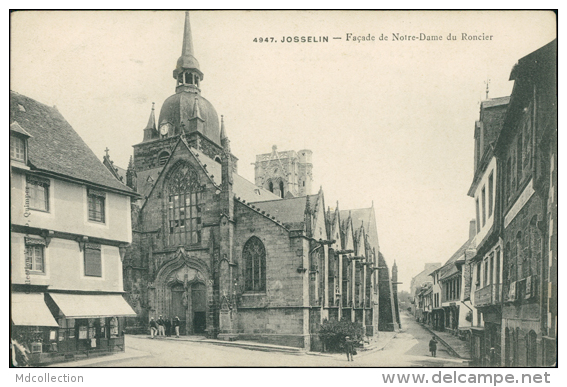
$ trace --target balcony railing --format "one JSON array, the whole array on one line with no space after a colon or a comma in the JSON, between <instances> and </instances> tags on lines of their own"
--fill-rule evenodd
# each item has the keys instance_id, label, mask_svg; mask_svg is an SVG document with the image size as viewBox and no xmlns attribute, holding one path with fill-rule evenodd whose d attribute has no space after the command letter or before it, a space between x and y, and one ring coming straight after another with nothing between
<instances>
[{"instance_id":1,"label":"balcony railing","mask_svg":"<svg viewBox=\"0 0 567 387\"><path fill-rule=\"evenodd\" d=\"M501 300L501 284L493 284L485 286L484 288L475 291L474 307L478 307L482 307L499 304Z\"/></svg>"}]
</instances>

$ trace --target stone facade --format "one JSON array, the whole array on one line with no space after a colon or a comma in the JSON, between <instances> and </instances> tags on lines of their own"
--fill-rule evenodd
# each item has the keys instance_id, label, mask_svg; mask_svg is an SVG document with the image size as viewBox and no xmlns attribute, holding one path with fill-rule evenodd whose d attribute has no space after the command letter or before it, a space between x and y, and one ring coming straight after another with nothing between
<instances>
[{"instance_id":1,"label":"stone facade","mask_svg":"<svg viewBox=\"0 0 567 387\"><path fill-rule=\"evenodd\" d=\"M379 269L383 286L378 288L378 267L386 265L383 256L378 266L379 247L373 208L352 210L355 225L350 215L342 223L338 206L334 213L326 211L323 190L310 196L312 176L311 150L279 152L258 156L256 164L256 185L239 176L222 116L219 126L214 106L200 96L201 73L191 51L185 47L175 72L177 83L175 98L169 97L162 107L157 131L153 109L141 143L134 146L134 156L126 173L127 183L143 197L132 206L132 245L127 249L124 260L124 280L127 299L138 314L137 327L143 332L151 318L178 316L182 323L181 334L201 334L225 340L242 339L321 350L318 331L323 320L346 318L361 323L370 338L381 323L390 331L394 326L392 319L396 313L388 270ZM381 315L378 310L378 294L387 301L388 314ZM190 40L187 15L184 41Z\"/></svg>"},{"instance_id":2,"label":"stone facade","mask_svg":"<svg viewBox=\"0 0 567 387\"><path fill-rule=\"evenodd\" d=\"M271 153L257 155L255 165L255 181L256 185L276 194L282 198L292 196L301 196L310 195L312 186L313 176L312 151L305 149L297 152L293 151L278 151L276 146L274 145Z\"/></svg>"}]
</instances>

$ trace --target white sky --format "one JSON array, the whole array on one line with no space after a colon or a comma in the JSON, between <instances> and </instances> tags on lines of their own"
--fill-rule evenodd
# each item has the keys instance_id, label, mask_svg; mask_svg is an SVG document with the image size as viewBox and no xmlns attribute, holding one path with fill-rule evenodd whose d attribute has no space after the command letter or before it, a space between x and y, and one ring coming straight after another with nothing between
<instances>
[{"instance_id":1,"label":"white sky","mask_svg":"<svg viewBox=\"0 0 567 387\"><path fill-rule=\"evenodd\" d=\"M410 278L423 270L425 262L445 262L467 239L469 222L474 216L473 200L466 195L472 181L474 121L478 119L479 101L484 98L486 80L490 78L490 98L509 95L513 85L508 79L514 62L555 38L555 15L549 12L520 11L498 12L413 12L301 11L269 12L247 11L193 11L191 17L195 53L205 77L201 85L202 93L224 117L233 152L239 159L239 174L253 181L255 154L268 153L275 143L279 150L312 149L314 166L314 194L322 184L327 205L334 207L337 200L341 209L368 207L374 202L381 248L390 266L396 260L403 291L409 289ZM184 11L24 12L11 14L11 89L48 105L54 105L101 159L107 146L116 165L126 168L134 144L140 143L154 101L157 116L164 100L176 91L172 72L181 53ZM329 36L329 43L280 43L282 36ZM392 41L392 35L442 35L443 41ZM345 41L346 34L388 36L388 41L354 43ZM491 41L461 41L461 33L494 35ZM277 43L254 43L255 37L274 37ZM457 35L457 41L446 41L447 34Z\"/></svg>"}]
</instances>

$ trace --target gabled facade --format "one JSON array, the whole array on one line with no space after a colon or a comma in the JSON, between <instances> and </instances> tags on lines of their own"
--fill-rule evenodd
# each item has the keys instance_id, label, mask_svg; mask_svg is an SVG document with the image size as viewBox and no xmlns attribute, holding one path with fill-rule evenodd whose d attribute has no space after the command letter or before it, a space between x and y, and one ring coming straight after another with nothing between
<instances>
[{"instance_id":1,"label":"gabled facade","mask_svg":"<svg viewBox=\"0 0 567 387\"><path fill-rule=\"evenodd\" d=\"M220 122L212 104L201 96L202 73L193 52L188 14L186 14L183 49L174 72L176 92L163 103L156 126L154 107L143 133L143 142L134 146L134 154L126 173L126 183L142 197L132 208L133 240L124 260L124 275L128 301L138 314L137 328L144 330L150 318L177 316L181 321L181 334L201 334L226 340L243 339L313 349L321 349L318 335L320 324L326 319L345 318L362 323L368 336L372 336L378 324L378 242L373 208L348 211L326 211L323 189L311 196L311 151L278 152L275 146L272 153L258 156L256 162L256 185L237 174L236 158L231 152L224 117ZM385 284L391 285L387 270Z\"/></svg>"},{"instance_id":2,"label":"gabled facade","mask_svg":"<svg viewBox=\"0 0 567 387\"><path fill-rule=\"evenodd\" d=\"M502 364L506 366L550 366L556 362L556 311L556 286L557 282L556 261L557 242L556 225L556 173L557 139L556 40L520 59L511 72L510 79L515 81L509 105L495 150L500 175L502 216L501 221L503 252L502 279Z\"/></svg>"},{"instance_id":3,"label":"gabled facade","mask_svg":"<svg viewBox=\"0 0 567 387\"><path fill-rule=\"evenodd\" d=\"M426 283L431 281L430 273L441 266L441 263L426 263L423 271L418 274L412 278L410 285L410 295L412 299L411 303L412 313L417 320L420 321L422 320L423 307L419 307L418 295L422 290L422 285Z\"/></svg>"},{"instance_id":4,"label":"gabled facade","mask_svg":"<svg viewBox=\"0 0 567 387\"><path fill-rule=\"evenodd\" d=\"M475 221L470 221L469 234L469 239L440 267L434 270L430 275L432 279L432 297L433 309L431 319L433 329L441 331L447 331L460 336L464 334L463 327L462 315L467 313L466 311L471 310L470 300L464 298L464 284L469 274L467 270L462 270L469 257L474 254L471 251L475 228Z\"/></svg>"},{"instance_id":5,"label":"gabled facade","mask_svg":"<svg viewBox=\"0 0 567 387\"><path fill-rule=\"evenodd\" d=\"M473 242L476 249L476 254L468 263L467 267L472 273L472 279L470 289L470 297L473 306L480 312L472 315L471 355L474 363L487 366L496 366L500 364L501 349L500 342L502 317L501 313L502 291L502 255L503 250L499 218L501 210L498 199L501 192L497 183L500 176L494 151L494 147L499 136L510 99L508 96L481 101L480 118L475 124L475 166L473 182L469 190L469 195L475 199L476 221L476 234Z\"/></svg>"},{"instance_id":6,"label":"gabled facade","mask_svg":"<svg viewBox=\"0 0 567 387\"><path fill-rule=\"evenodd\" d=\"M50 362L91 352L106 352L124 348L123 317L136 314L123 299L122 259L132 237L130 219L131 199L138 197L135 193L117 180L103 165L56 109L14 92L10 92L11 180L11 253L10 257L11 279L11 308L12 338L30 351L32 363Z\"/></svg>"}]
</instances>

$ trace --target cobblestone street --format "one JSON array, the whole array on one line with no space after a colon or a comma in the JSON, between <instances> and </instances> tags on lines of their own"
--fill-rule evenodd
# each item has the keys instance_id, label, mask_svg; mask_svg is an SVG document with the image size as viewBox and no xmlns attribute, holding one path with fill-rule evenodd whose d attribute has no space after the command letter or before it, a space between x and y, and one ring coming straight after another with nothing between
<instances>
[{"instance_id":1,"label":"cobblestone street","mask_svg":"<svg viewBox=\"0 0 567 387\"><path fill-rule=\"evenodd\" d=\"M345 354L330 354L295 352L286 353L267 347L259 347L254 349L214 344L208 341L190 341L172 338L153 340L146 336L127 336L126 341L127 347L125 353L94 359L65 363L65 366L96 367L197 367L212 366L225 367L229 366L288 367L461 367L466 366L466 362L451 355L443 346L439 346L436 358L431 357L428 351L429 332L424 329L409 316L402 314L402 331L397 333L383 333L378 346L368 351L360 351L353 362L347 362Z\"/></svg>"}]
</instances>

